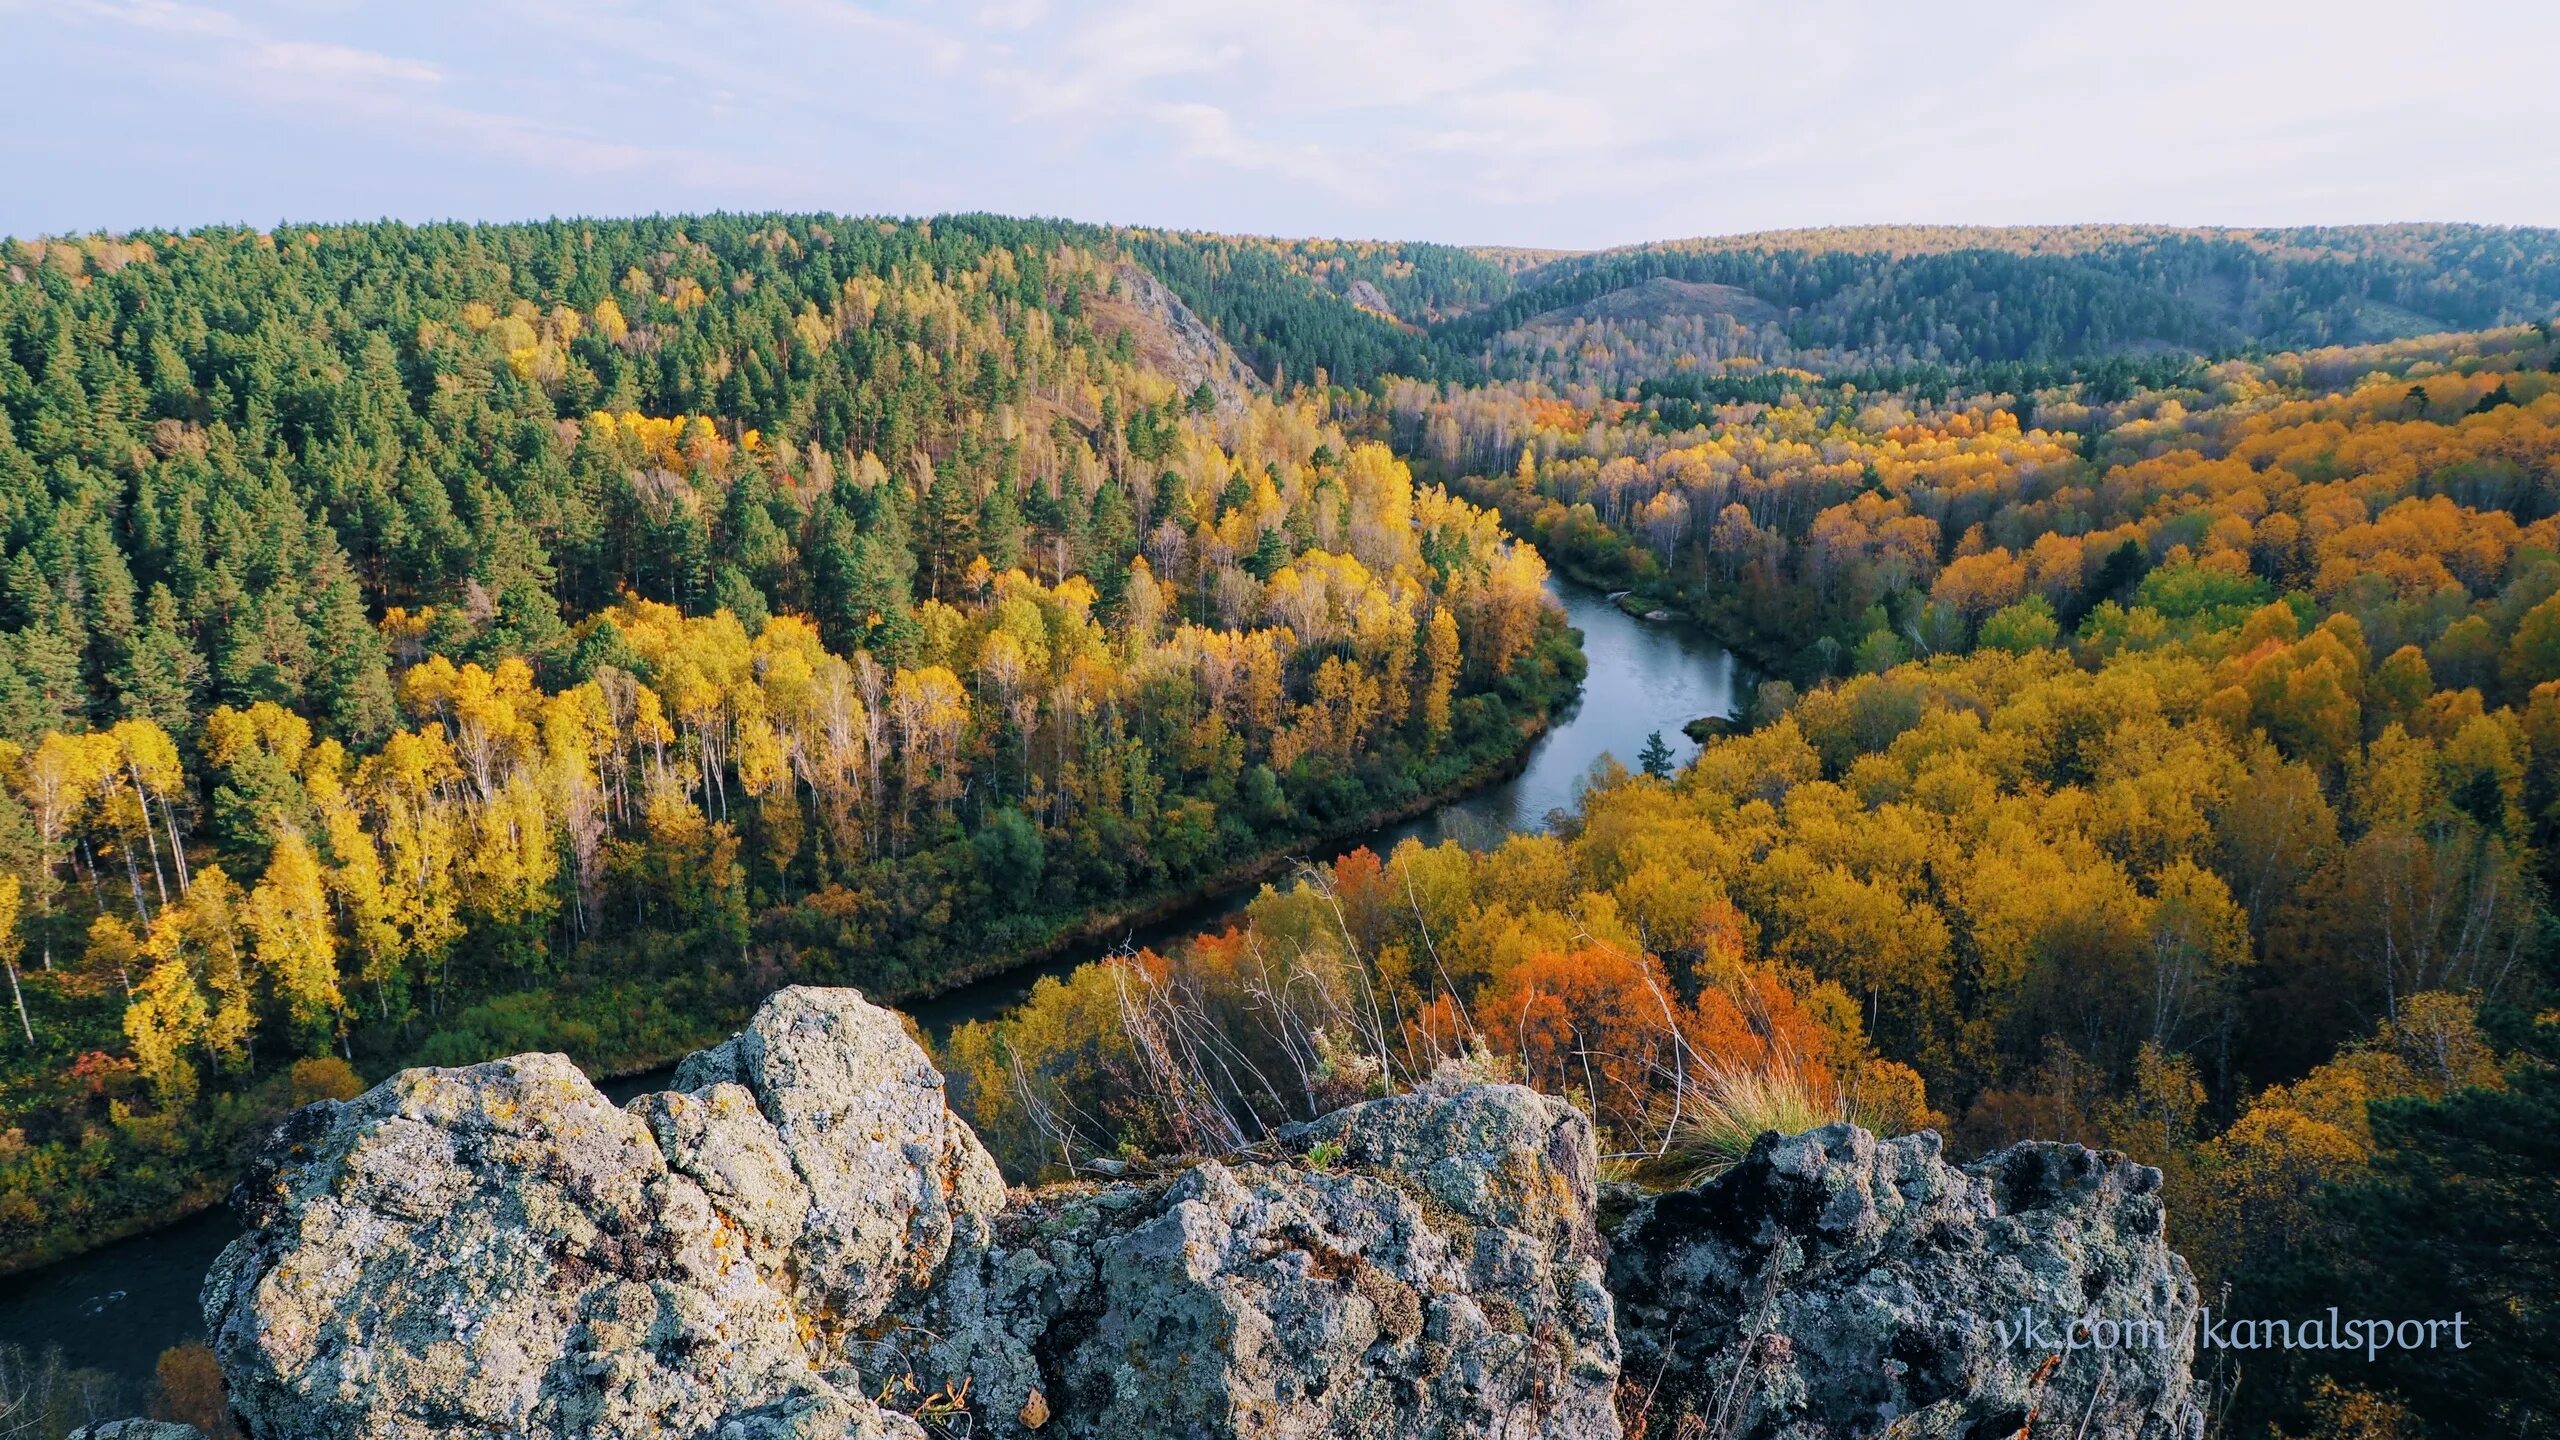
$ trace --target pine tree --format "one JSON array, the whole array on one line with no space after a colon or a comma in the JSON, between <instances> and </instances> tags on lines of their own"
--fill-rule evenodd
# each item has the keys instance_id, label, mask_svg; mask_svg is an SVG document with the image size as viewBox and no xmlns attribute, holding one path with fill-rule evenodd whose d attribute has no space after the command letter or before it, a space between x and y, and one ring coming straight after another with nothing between
<instances>
[{"instance_id":1,"label":"pine tree","mask_svg":"<svg viewBox=\"0 0 2560 1440\"><path fill-rule=\"evenodd\" d=\"M143 619L121 669L110 679L124 717L149 720L174 737L192 737L208 666L182 632L176 598L166 584L154 583L146 600ZM384 700L389 700L387 677L384 682Z\"/></svg>"},{"instance_id":2,"label":"pine tree","mask_svg":"<svg viewBox=\"0 0 2560 1440\"><path fill-rule=\"evenodd\" d=\"M571 684L582 684L594 678L600 671L609 668L632 674L645 674L646 664L631 647L624 632L610 615L599 617L586 628L573 653L568 667Z\"/></svg>"},{"instance_id":3,"label":"pine tree","mask_svg":"<svg viewBox=\"0 0 2560 1440\"><path fill-rule=\"evenodd\" d=\"M737 618L750 637L760 634L770 618L771 608L766 598L744 571L735 565L723 564L717 567L712 587L712 603L715 610L726 611Z\"/></svg>"},{"instance_id":4,"label":"pine tree","mask_svg":"<svg viewBox=\"0 0 2560 1440\"><path fill-rule=\"evenodd\" d=\"M979 548L979 508L953 464L928 475L922 506L922 544L927 597L944 600L957 594L958 579Z\"/></svg>"},{"instance_id":5,"label":"pine tree","mask_svg":"<svg viewBox=\"0 0 2560 1440\"><path fill-rule=\"evenodd\" d=\"M496 616L483 633L483 650L492 661L512 655L521 657L547 670L565 657L570 632L561 617L548 564L535 555L522 557L519 563L493 564L489 593L496 606Z\"/></svg>"},{"instance_id":6,"label":"pine tree","mask_svg":"<svg viewBox=\"0 0 2560 1440\"><path fill-rule=\"evenodd\" d=\"M1290 561L1290 555L1287 541L1281 529L1275 526L1263 529L1258 534L1254 550L1241 562L1244 569L1258 580L1266 581Z\"/></svg>"},{"instance_id":7,"label":"pine tree","mask_svg":"<svg viewBox=\"0 0 2560 1440\"><path fill-rule=\"evenodd\" d=\"M368 749L390 733L399 718L388 669L389 649L367 615L356 581L334 544L325 547L313 582L313 610L310 625L315 645L313 672L314 697L331 733L356 746Z\"/></svg>"},{"instance_id":8,"label":"pine tree","mask_svg":"<svg viewBox=\"0 0 2560 1440\"><path fill-rule=\"evenodd\" d=\"M2560 1418L2560 1184L2560 1024L2516 1023L2521 1043L2503 1089L2466 1088L2438 1100L2406 1098L2374 1102L2370 1118L2378 1151L2370 1172L2319 1197L2317 1231L2303 1237L2257 1298L2275 1314L2316 1314L2343 1295L2355 1297L2357 1314L2405 1318L2465 1318L2465 1343L2334 1357L2311 1351L2276 1356L2274 1393L2299 1395L2308 1376L2328 1372L2352 1385L2386 1387L2437 1435L2530 1434Z\"/></svg>"},{"instance_id":9,"label":"pine tree","mask_svg":"<svg viewBox=\"0 0 2560 1440\"><path fill-rule=\"evenodd\" d=\"M1025 532L1023 513L1010 480L1002 480L992 489L980 510L976 526L980 552L994 569L1000 572L1014 568L1020 562Z\"/></svg>"},{"instance_id":10,"label":"pine tree","mask_svg":"<svg viewBox=\"0 0 2560 1440\"><path fill-rule=\"evenodd\" d=\"M0 664L7 672L0 675L0 722L9 737L31 742L45 731L78 729L88 708L81 677L81 647L55 623L37 623L11 636L0 636Z\"/></svg>"},{"instance_id":11,"label":"pine tree","mask_svg":"<svg viewBox=\"0 0 2560 1440\"><path fill-rule=\"evenodd\" d=\"M132 572L103 519L84 527L80 534L79 565L87 646L88 692L103 701L111 692L114 677L127 667L138 626L136 587Z\"/></svg>"},{"instance_id":12,"label":"pine tree","mask_svg":"<svg viewBox=\"0 0 2560 1440\"><path fill-rule=\"evenodd\" d=\"M1659 779L1669 779L1673 772L1673 754L1660 731L1650 731L1638 756L1641 773Z\"/></svg>"},{"instance_id":13,"label":"pine tree","mask_svg":"<svg viewBox=\"0 0 2560 1440\"><path fill-rule=\"evenodd\" d=\"M1222 521L1228 516L1249 507L1253 499L1253 487L1242 466L1238 464L1218 492L1214 506L1216 519Z\"/></svg>"},{"instance_id":14,"label":"pine tree","mask_svg":"<svg viewBox=\"0 0 2560 1440\"><path fill-rule=\"evenodd\" d=\"M1105 481L1096 493L1078 545L1077 568L1101 581L1102 577L1125 566L1129 557L1135 553L1139 541L1136 519L1125 490L1117 481Z\"/></svg>"}]
</instances>

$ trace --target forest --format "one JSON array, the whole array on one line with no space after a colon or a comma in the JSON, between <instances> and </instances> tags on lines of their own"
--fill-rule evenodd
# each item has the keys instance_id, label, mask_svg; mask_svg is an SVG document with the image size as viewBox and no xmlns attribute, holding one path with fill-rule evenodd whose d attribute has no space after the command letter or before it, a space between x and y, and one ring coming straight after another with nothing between
<instances>
[{"instance_id":1,"label":"forest","mask_svg":"<svg viewBox=\"0 0 2560 1440\"><path fill-rule=\"evenodd\" d=\"M916 996L1038 954L1103 916L1142 913L1327 834L1360 828L1507 763L1581 672L1542 598L1543 563L1493 518L1328 422L1321 397L1272 398L1172 338L1139 273L1042 225L717 219L440 230L382 227L10 244L0 300L0 478L8 559L0 670L0 889L11 1039L0 1062L0 1250L24 1262L218 1194L235 1144L282 1109L407 1064L561 1048L602 1069L639 1067L715 1038L776 984L812 977Z\"/></svg>"},{"instance_id":2,"label":"forest","mask_svg":"<svg viewBox=\"0 0 2560 1440\"><path fill-rule=\"evenodd\" d=\"M2464 225L2401 225L2263 230L2117 226L2013 227L1866 227L1772 232L1635 246L1581 254L1125 231L1134 251L1269 376L1328 377L1365 391L1389 374L1467 386L1485 378L1596 388L1617 399L1636 386L1745 378L1761 367L1792 366L1827 375L1902 367L2167 363L2475 329L2547 318L2560 307L2560 241L2552 231Z\"/></svg>"},{"instance_id":3,"label":"forest","mask_svg":"<svg viewBox=\"0 0 2560 1440\"><path fill-rule=\"evenodd\" d=\"M1002 219L715 218L167 232L0 243L0 1035L0 1252L21 1265L209 1201L251 1132L402 1066L561 1048L595 1069L636 1069L717 1037L771 988L803 979L916 998L1274 867L1500 773L1576 689L1584 660L1544 594L1549 568L1698 624L1750 661L1758 684L1684 769L1659 746L1596 770L1576 811L1485 849L1411 843L1297 868L1217 932L1084 966L940 1047L955 1098L1016 1182L1251 1148L1281 1125L1457 1067L1570 1096L1596 1119L1613 1182L1662 1188L1716 1172L1767 1128L1939 1129L1966 1155L2026 1136L2088 1140L2162 1168L2174 1241L2212 1293L2267 1314L2351 1291L2416 1315L2473 1310L2486 1344L2370 1365L2295 1354L2209 1375L2223 1434L2254 1439L2534 1434L2560 1412L2553 1083L2560 1039L2560 236L2470 226L2195 232L2132 227L1793 232L1580 255L1270 239Z\"/></svg>"},{"instance_id":4,"label":"forest","mask_svg":"<svg viewBox=\"0 0 2560 1440\"><path fill-rule=\"evenodd\" d=\"M1046 983L1020 1013L955 1035L949 1059L1006 1163L1027 1172L1098 1154L1229 1148L1354 1095L1469 1063L1575 1097L1599 1120L1618 1175L1672 1184L1731 1160L1756 1127L1851 1115L1885 1131L1937 1126L1966 1153L2055 1134L2121 1148L2166 1173L2172 1238L2208 1288L2248 1314L2358 1299L2493 1314L2481 1353L2370 1365L2297 1355L2214 1376L2224 1434L2416 1436L2523 1432L2552 1413L2554 1111L2560 800L2560 357L2545 326L2155 371L2163 386L2048 371L2032 391L1863 391L1800 372L1776 398L1733 398L1674 428L1652 406L1508 386L1385 385L1367 422L1502 514L1565 569L1635 591L1628 608L1675 604L1765 659L1755 701L1681 773L1603 773L1565 826L1473 854L1454 845L1357 854L1262 896L1234 930Z\"/></svg>"}]
</instances>

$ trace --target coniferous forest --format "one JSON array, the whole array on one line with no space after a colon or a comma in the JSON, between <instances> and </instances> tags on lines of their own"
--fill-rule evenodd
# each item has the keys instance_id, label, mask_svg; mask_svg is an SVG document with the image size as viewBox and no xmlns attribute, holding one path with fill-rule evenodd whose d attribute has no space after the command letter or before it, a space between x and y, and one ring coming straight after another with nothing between
<instances>
[{"instance_id":1,"label":"coniferous forest","mask_svg":"<svg viewBox=\"0 0 2560 1440\"><path fill-rule=\"evenodd\" d=\"M1217 236L999 218L718 217L147 232L0 243L0 1022L0 1252L23 1264L201 1205L229 1181L245 1139L306 1100L345 1097L400 1066L561 1049L595 1070L639 1070L723 1035L768 991L802 979L918 998L1263 873L1501 774L1571 700L1585 661L1546 592L1550 569L1711 633L1756 672L1741 714L1703 718L1685 768L1658 745L1595 773L1576 810L1494 845L1362 849L1268 888L1219 932L1085 966L942 1045L955 1097L1015 1181L1159 1154L1215 1154L1458 1062L1571 1098L1594 1118L1612 1178L1658 1189L1729 1164L1766 1119L1941 1131L1965 1154L2036 1136L2103 1143L2162 1171L2172 1240L2211 1291L2268 1310L2353 1290L2392 1314L2468 1309L2490 1339L2463 1354L2278 1355L2210 1381L2229 1436L2543 1434L2560 1414L2560 1216L2549 1135L2560 1118L2560 233L2452 225L2271 231L1879 229L1777 233L1580 255Z\"/></svg>"}]
</instances>

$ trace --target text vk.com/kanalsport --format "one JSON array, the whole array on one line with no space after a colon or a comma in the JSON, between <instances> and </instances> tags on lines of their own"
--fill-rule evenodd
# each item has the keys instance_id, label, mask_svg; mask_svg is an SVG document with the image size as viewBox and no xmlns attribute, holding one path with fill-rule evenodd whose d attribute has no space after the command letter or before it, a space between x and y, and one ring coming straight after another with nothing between
<instances>
[{"instance_id":1,"label":"text vk.com/kanalsport","mask_svg":"<svg viewBox=\"0 0 2560 1440\"><path fill-rule=\"evenodd\" d=\"M2061 1318L2021 1306L2011 1317L1994 1321L2003 1346L2063 1350L2166 1349L2174 1332L2190 1339L2197 1348L2212 1350L2362 1350L2369 1361L2387 1350L2470 1349L2463 1312L2436 1319L2349 1318L2332 1306L2324 1316L2295 1319L2233 1319L2204 1307L2182 1324L2165 1320L2089 1315Z\"/></svg>"}]
</instances>

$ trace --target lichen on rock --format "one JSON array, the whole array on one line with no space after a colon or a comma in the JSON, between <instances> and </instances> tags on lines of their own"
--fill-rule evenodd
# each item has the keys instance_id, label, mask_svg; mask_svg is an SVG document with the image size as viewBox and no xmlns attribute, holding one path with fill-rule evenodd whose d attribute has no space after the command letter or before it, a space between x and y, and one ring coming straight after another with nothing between
<instances>
[{"instance_id":1,"label":"lichen on rock","mask_svg":"<svg viewBox=\"0 0 2560 1440\"><path fill-rule=\"evenodd\" d=\"M922 1294L956 1243L980 1243L1006 1198L1002 1176L973 1131L948 1108L943 1078L895 1013L863 1003L850 991L793 986L771 996L739 1035L679 1063L672 1091L635 1100L673 1168L699 1182L745 1235L755 1258L768 1272L788 1270L801 1300L837 1337Z\"/></svg>"},{"instance_id":2,"label":"lichen on rock","mask_svg":"<svg viewBox=\"0 0 2560 1440\"><path fill-rule=\"evenodd\" d=\"M1078 1187L1036 1198L1007 1215L992 1245L964 1258L875 1361L941 1386L966 1384L981 1434L1097 1436L1605 1437L1618 1434L1612 1403L1618 1361L1591 1203L1596 1164L1589 1122L1570 1106L1515 1086L1478 1086L1401 1096L1352 1107L1282 1136L1287 1152L1203 1162L1165 1183ZM1318 1145L1335 1163L1312 1169L1302 1155Z\"/></svg>"},{"instance_id":3,"label":"lichen on rock","mask_svg":"<svg viewBox=\"0 0 2560 1440\"><path fill-rule=\"evenodd\" d=\"M241 1418L253 1437L573 1436L840 1437L915 1435L917 1427L835 1380L841 1334L931 1279L955 1236L978 1234L1002 1201L991 1160L941 1102L940 1078L895 1017L848 991L787 990L770 999L741 1036L681 1067L696 1089L613 1107L565 1057L533 1054L460 1069L407 1071L353 1101L309 1107L278 1131L233 1197L249 1231L219 1257L203 1291L206 1319Z\"/></svg>"},{"instance_id":4,"label":"lichen on rock","mask_svg":"<svg viewBox=\"0 0 2560 1440\"><path fill-rule=\"evenodd\" d=\"M1376 1437L1380 1440L1612 1440L1626 1405L1650 1432L1791 1440L1857 1435L2173 1440L2194 1434L2185 1329L2195 1287L2164 1241L2157 1172L2075 1146L2027 1145L1957 1168L1927 1135L1884 1141L1845 1125L1761 1142L1727 1175L1686 1192L1612 1199L1623 1217L1604 1241L1591 1123L1566 1101L1454 1075L1289 1128L1247 1151L1158 1174L1006 1195L984 1148L945 1104L942 1079L898 1017L842 989L778 992L736 1037L679 1065L675 1087L616 1108L559 1055L402 1073L354 1100L306 1108L275 1133L233 1197L248 1227L207 1277L203 1307L239 1419L253 1440L433 1440L498 1434L556 1440L885 1440L889 1437ZM2155 1349L2045 1353L2000 1332L2029 1310L2056 1324L2087 1316L2166 1322L2172 1341Z\"/></svg>"},{"instance_id":5,"label":"lichen on rock","mask_svg":"<svg viewBox=\"0 0 2560 1440\"><path fill-rule=\"evenodd\" d=\"M2165 1440L2201 1433L2189 1378L2198 1295L2185 1263L2166 1246L2158 1171L2075 1145L2027 1142L1962 1168L1945 1162L1934 1133L1883 1140L1845 1123L1791 1137L1763 1136L1741 1163L1714 1181L1640 1202L1612 1234L1611 1277L1632 1402L1655 1433L1674 1433L1688 1415L1737 1440L1787 1440L1887 1433L1900 1437L2070 1436L2096 1440ZM2118 1343L2073 1348L2059 1337L2087 1318L2110 1322ZM2146 1326L2140 1341L2128 1341L2126 1324Z\"/></svg>"}]
</instances>

